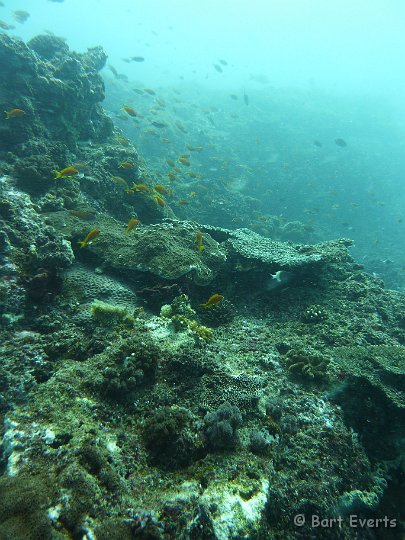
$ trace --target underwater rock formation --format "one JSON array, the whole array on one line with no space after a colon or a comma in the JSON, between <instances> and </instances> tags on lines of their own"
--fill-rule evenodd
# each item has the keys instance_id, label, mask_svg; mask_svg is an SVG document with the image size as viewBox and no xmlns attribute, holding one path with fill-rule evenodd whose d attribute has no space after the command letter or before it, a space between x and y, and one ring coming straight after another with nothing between
<instances>
[{"instance_id":1,"label":"underwater rock formation","mask_svg":"<svg viewBox=\"0 0 405 540\"><path fill-rule=\"evenodd\" d=\"M32 203L28 195L12 187L3 177L0 181L0 220L2 231L1 240L0 270L2 277L0 300L0 311L3 322L17 318L22 318L27 307L26 302L35 294L36 300L49 299L49 295L55 294L60 285L57 280L56 275L59 270L69 267L74 262L74 255L70 245L51 227L47 227L33 207Z\"/></svg>"},{"instance_id":2,"label":"underwater rock formation","mask_svg":"<svg viewBox=\"0 0 405 540\"><path fill-rule=\"evenodd\" d=\"M405 518L397 500L403 486L405 296L388 291L351 259L348 239L305 245L273 241L245 228L232 230L175 218L169 204L157 204L151 180L134 147L114 145L112 122L102 110L103 86L98 72L106 59L99 47L82 54L71 52L64 41L53 36L38 36L26 44L2 35L0 39L1 83L4 92L3 108L20 105L26 114L0 123L1 166L7 174L0 179L0 438L0 538L141 538L166 539L311 538L315 535L308 522L297 531L294 515L345 516L352 512L375 517L389 511L400 524ZM78 162L81 176L55 179L53 172ZM147 191L126 193L121 181L147 182ZM346 521L332 538L351 539L353 532ZM127 221L136 216L141 222L130 232ZM210 306L207 299L216 294L222 301ZM110 179L120 172L120 188Z\"/></svg>"},{"instance_id":3,"label":"underwater rock formation","mask_svg":"<svg viewBox=\"0 0 405 540\"><path fill-rule=\"evenodd\" d=\"M26 112L23 116L1 124L0 133L0 142L2 149L1 159L11 164L7 172L14 172L21 186L33 193L41 192L49 185L52 168L57 169L66 167L72 156L78 152L80 141L105 141L113 134L113 124L103 111L99 103L104 99L104 85L97 71L103 67L106 57L100 48L92 49L83 54L71 53L63 40L52 36L38 36L27 44L2 34L0 38L0 57L2 68L0 76L0 84L3 90L1 104L5 110L15 106Z\"/></svg>"},{"instance_id":4,"label":"underwater rock formation","mask_svg":"<svg viewBox=\"0 0 405 540\"><path fill-rule=\"evenodd\" d=\"M119 190L112 177L116 175L124 176L129 181L141 180L145 173L139 165L138 154L133 146L123 147L117 142L113 123L101 106L104 96L104 83L98 72L105 65L106 55L100 47L92 48L81 54L70 51L64 40L55 36L43 35L33 38L27 45L18 39L2 34L0 38L0 58L3 68L0 74L0 84L2 91L0 106L6 111L15 108L23 112L0 124L0 160L3 172L14 177L18 186L35 198L41 207L56 209L85 206L105 204L112 212L128 215L134 208L134 202L144 213L143 219L147 221L165 215L172 215L168 209L162 208L151 198L142 201L132 201L121 187ZM55 172L70 166L77 166L78 176L55 179ZM121 168L122 163L130 165L129 169Z\"/></svg>"},{"instance_id":5,"label":"underwater rock formation","mask_svg":"<svg viewBox=\"0 0 405 540\"><path fill-rule=\"evenodd\" d=\"M231 272L260 276L264 282L270 278L272 271L288 271L293 276L301 273L320 274L321 268L331 262L350 258L347 249L350 242L345 240L333 241L311 246L303 246L269 240L255 233L243 229L232 231L225 229L200 226L192 222L166 219L161 223L139 226L136 233L130 240L123 233L123 227L106 215L100 214L97 218L97 225L101 231L100 237L89 248L105 269L113 269L119 272L146 272L167 280L178 280L183 277L196 284L202 286L212 283L218 275ZM46 222L53 225L74 246L90 227L68 213L60 211L45 215ZM196 246L195 238L198 227L204 231L204 250L201 255Z\"/></svg>"}]
</instances>

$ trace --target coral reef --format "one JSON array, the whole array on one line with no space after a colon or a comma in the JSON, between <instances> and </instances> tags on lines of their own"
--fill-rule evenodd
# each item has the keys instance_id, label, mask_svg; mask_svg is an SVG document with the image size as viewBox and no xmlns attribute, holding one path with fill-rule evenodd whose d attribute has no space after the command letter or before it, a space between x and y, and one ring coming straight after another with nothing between
<instances>
[{"instance_id":1,"label":"coral reef","mask_svg":"<svg viewBox=\"0 0 405 540\"><path fill-rule=\"evenodd\" d=\"M3 178L0 184L0 221L2 228L0 270L3 278L0 290L0 310L4 322L11 323L15 320L22 319L29 311L30 301L39 302L50 299L60 288L60 283L57 278L57 272L70 266L74 260L74 255L69 243L59 236L53 228L45 225L40 217L34 209L28 195L16 190L7 178Z\"/></svg>"},{"instance_id":2,"label":"coral reef","mask_svg":"<svg viewBox=\"0 0 405 540\"><path fill-rule=\"evenodd\" d=\"M109 364L103 369L101 382L96 383L96 388L100 389L103 396L110 400L122 402L128 402L139 392L154 383L160 356L160 352L153 343L144 336L142 340L137 336L131 336L118 343L114 351L110 351ZM111 360L115 361L111 365Z\"/></svg>"},{"instance_id":3,"label":"coral reef","mask_svg":"<svg viewBox=\"0 0 405 540\"><path fill-rule=\"evenodd\" d=\"M127 308L129 310L135 309L137 305L137 296L130 286L115 276L111 276L95 271L94 268L87 266L76 261L75 265L68 268L60 272L62 283L62 294L65 299L69 300L73 304L79 302L81 307L92 303L95 299L111 304Z\"/></svg>"},{"instance_id":4,"label":"coral reef","mask_svg":"<svg viewBox=\"0 0 405 540\"><path fill-rule=\"evenodd\" d=\"M104 85L97 71L103 67L106 57L100 48L91 49L82 54L70 52L65 42L57 37L44 35L35 37L27 44L2 34L0 38L0 56L3 68L0 77L0 83L5 92L2 96L3 109L15 101L15 96L21 96L18 106L27 113L17 122L2 123L0 138L4 154L0 158L9 160L11 167L8 172L14 172L19 184L34 194L48 189L51 184L52 176L52 169L66 167L69 161L78 151L78 141L93 139L104 142L113 132L112 122L104 113L99 103L104 97Z\"/></svg>"},{"instance_id":5,"label":"coral reef","mask_svg":"<svg viewBox=\"0 0 405 540\"><path fill-rule=\"evenodd\" d=\"M235 318L236 311L234 307L231 302L225 299L218 304L211 307L212 308L207 309L199 308L198 313L199 319L206 325L210 327L215 327L229 323Z\"/></svg>"},{"instance_id":6,"label":"coral reef","mask_svg":"<svg viewBox=\"0 0 405 540\"><path fill-rule=\"evenodd\" d=\"M329 359L323 355L307 349L305 350L293 349L287 353L285 361L289 371L300 375L301 377L309 379L321 380L327 377L328 371Z\"/></svg>"},{"instance_id":7,"label":"coral reef","mask_svg":"<svg viewBox=\"0 0 405 540\"><path fill-rule=\"evenodd\" d=\"M237 429L242 423L242 416L240 411L237 406L225 402L216 410L205 415L206 434L208 445L212 450L220 450L233 449L238 443L239 439Z\"/></svg>"},{"instance_id":8,"label":"coral reef","mask_svg":"<svg viewBox=\"0 0 405 540\"><path fill-rule=\"evenodd\" d=\"M199 457L203 455L202 451L203 440L200 426L201 422L198 418L194 417L189 410L179 407L173 406L156 411L146 422L143 435L150 458L152 464L161 466L168 469L174 469L186 466Z\"/></svg>"},{"instance_id":9,"label":"coral reef","mask_svg":"<svg viewBox=\"0 0 405 540\"><path fill-rule=\"evenodd\" d=\"M174 315L171 319L174 328L178 331L190 330L197 337L207 341L211 339L214 332L209 328L199 324L194 320L189 319L183 315Z\"/></svg>"},{"instance_id":10,"label":"coral reef","mask_svg":"<svg viewBox=\"0 0 405 540\"><path fill-rule=\"evenodd\" d=\"M318 305L311 305L306 308L302 314L302 318L303 322L310 323L318 323L324 321L327 317L327 313L325 309Z\"/></svg>"},{"instance_id":11,"label":"coral reef","mask_svg":"<svg viewBox=\"0 0 405 540\"><path fill-rule=\"evenodd\" d=\"M100 237L91 245L91 252L98 256L104 267L122 272L149 273L162 279L169 280L177 280L182 277L200 285L205 285L211 282L220 270L226 258L225 253L218 243L211 239L206 238L207 248L202 257L194 247L195 226L180 222L172 223L163 223L145 226L137 231L137 235L129 240L123 233L123 227L110 217L106 215L98 215L97 224L101 231ZM47 215L46 220L73 242L85 234L89 227L81 223L67 212L55 212Z\"/></svg>"},{"instance_id":12,"label":"coral reef","mask_svg":"<svg viewBox=\"0 0 405 540\"><path fill-rule=\"evenodd\" d=\"M101 324L105 326L114 326L121 322L129 326L132 326L134 322L134 318L130 314L127 308L115 305L110 304L97 300L91 304L91 308L92 316Z\"/></svg>"},{"instance_id":13,"label":"coral reef","mask_svg":"<svg viewBox=\"0 0 405 540\"><path fill-rule=\"evenodd\" d=\"M18 538L44 538L42 539L63 538L53 530L49 518L49 504L52 491L49 485L49 480L44 482L43 479L22 475L15 477L10 477L4 476L0 478L0 527L1 537L5 539Z\"/></svg>"},{"instance_id":14,"label":"coral reef","mask_svg":"<svg viewBox=\"0 0 405 540\"><path fill-rule=\"evenodd\" d=\"M125 141L101 106L105 91L99 71L107 59L99 47L80 54L70 51L64 40L51 35L37 36L27 44L2 34L0 38L2 110L19 105L26 114L0 124L0 221L0 538L152 538L156 539L311 538L316 534L307 521L310 515L378 517L388 510L398 521L398 537L403 536L405 517L398 501L404 487L404 415L405 295L387 290L349 256L350 240L340 239L312 245L278 241L241 227L233 230L175 218L170 194L157 201L156 182L130 141ZM303 242L310 232L303 224L278 218L263 224L264 233L278 232L280 238ZM78 175L55 180L53 171L77 164ZM354 534L345 520L340 529L324 537L350 539ZM224 300L208 308L199 305L216 292ZM210 207L215 224L221 203L218 198ZM293 522L298 513L308 518L299 531ZM129 218L140 219L135 231L126 233ZM246 216L256 201L245 198ZM96 232L91 243L82 245L90 231ZM231 223L245 228L245 218ZM146 187L138 193L130 182ZM362 539L372 533L357 530Z\"/></svg>"}]
</instances>

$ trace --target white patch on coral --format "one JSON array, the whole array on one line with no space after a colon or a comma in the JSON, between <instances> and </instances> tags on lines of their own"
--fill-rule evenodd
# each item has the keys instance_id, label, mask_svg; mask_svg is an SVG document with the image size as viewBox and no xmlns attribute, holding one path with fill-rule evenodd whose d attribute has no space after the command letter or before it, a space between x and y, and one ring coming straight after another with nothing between
<instances>
[{"instance_id":1,"label":"white patch on coral","mask_svg":"<svg viewBox=\"0 0 405 540\"><path fill-rule=\"evenodd\" d=\"M45 444L50 445L55 439L56 435L54 431L49 428L46 428L45 432L44 437Z\"/></svg>"},{"instance_id":2,"label":"white patch on coral","mask_svg":"<svg viewBox=\"0 0 405 540\"><path fill-rule=\"evenodd\" d=\"M72 261L74 258L74 253L72 249L71 243L65 239L62 239L61 244L68 250L70 255L72 257Z\"/></svg>"},{"instance_id":3,"label":"white patch on coral","mask_svg":"<svg viewBox=\"0 0 405 540\"><path fill-rule=\"evenodd\" d=\"M199 500L207 508L214 504L217 509L215 515L212 519L217 540L229 540L235 537L243 531L247 534L249 530L254 529L260 519L267 500L267 494L270 483L266 480L262 480L260 487L249 500L243 499L237 492L246 490L246 486L239 486L233 482L228 484L214 484L207 489L201 497L199 493L200 487L196 482L184 482L180 487L180 491L175 492L171 498L174 501L185 503Z\"/></svg>"},{"instance_id":4,"label":"white patch on coral","mask_svg":"<svg viewBox=\"0 0 405 540\"><path fill-rule=\"evenodd\" d=\"M262 480L261 489L248 500L245 500L237 493L233 484L230 489L223 485L222 491L218 491L219 486L215 486L211 493L205 493L202 498L203 502L205 499L207 507L213 503L218 505L218 512L213 521L215 533L218 540L228 540L235 537L240 530L245 530L255 526L260 519L267 500L267 494L269 483L267 480Z\"/></svg>"},{"instance_id":5,"label":"white patch on coral","mask_svg":"<svg viewBox=\"0 0 405 540\"><path fill-rule=\"evenodd\" d=\"M174 332L170 325L170 320L158 317L153 317L145 325L149 330L152 338L158 341L167 338L172 335Z\"/></svg>"},{"instance_id":6,"label":"white patch on coral","mask_svg":"<svg viewBox=\"0 0 405 540\"><path fill-rule=\"evenodd\" d=\"M9 476L15 476L18 472L18 465L20 460L22 445L21 440L25 433L17 429L18 423L6 417L4 422L5 430L3 438L4 455L7 460L7 472Z\"/></svg>"},{"instance_id":7,"label":"white patch on coral","mask_svg":"<svg viewBox=\"0 0 405 540\"><path fill-rule=\"evenodd\" d=\"M85 517L82 524L83 531L84 533L82 537L82 540L97 540L96 536L94 532L91 527L93 526L93 519L88 516L85 516Z\"/></svg>"},{"instance_id":8,"label":"white patch on coral","mask_svg":"<svg viewBox=\"0 0 405 540\"><path fill-rule=\"evenodd\" d=\"M115 440L111 439L106 442L106 446L107 450L111 453L116 453L119 449L119 447L117 445Z\"/></svg>"},{"instance_id":9,"label":"white patch on coral","mask_svg":"<svg viewBox=\"0 0 405 540\"><path fill-rule=\"evenodd\" d=\"M308 405L307 410L298 413L298 417L303 423L310 424L319 424L323 428L332 429L334 425L336 420L335 416L336 414L331 404L320 398L314 398L308 399L307 405Z\"/></svg>"},{"instance_id":10,"label":"white patch on coral","mask_svg":"<svg viewBox=\"0 0 405 540\"><path fill-rule=\"evenodd\" d=\"M193 332L186 327L184 330L177 332L174 328L171 319L163 317L153 317L144 325L150 330L150 335L157 345L157 346L161 346L164 341L165 348L175 351L184 346L194 342L195 340Z\"/></svg>"},{"instance_id":11,"label":"white patch on coral","mask_svg":"<svg viewBox=\"0 0 405 540\"><path fill-rule=\"evenodd\" d=\"M47 514L52 523L55 524L59 518L62 508L61 504L59 504L55 506L48 509Z\"/></svg>"}]
</instances>

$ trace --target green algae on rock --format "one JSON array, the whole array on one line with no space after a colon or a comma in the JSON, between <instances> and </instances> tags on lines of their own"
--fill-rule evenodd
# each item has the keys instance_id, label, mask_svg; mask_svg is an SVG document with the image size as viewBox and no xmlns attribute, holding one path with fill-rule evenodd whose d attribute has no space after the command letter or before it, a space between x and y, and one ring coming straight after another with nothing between
<instances>
[{"instance_id":1,"label":"green algae on rock","mask_svg":"<svg viewBox=\"0 0 405 540\"><path fill-rule=\"evenodd\" d=\"M307 350L302 350L292 349L287 354L285 360L286 363L290 372L297 374L304 378L316 380L320 380L325 379L328 375L328 371L329 359L315 351Z\"/></svg>"},{"instance_id":2,"label":"green algae on rock","mask_svg":"<svg viewBox=\"0 0 405 540\"><path fill-rule=\"evenodd\" d=\"M130 326L134 325L134 319L126 307L119 306L110 304L97 300L95 300L91 305L91 311L92 315L98 322L104 326L114 326L120 323Z\"/></svg>"},{"instance_id":3,"label":"green algae on rock","mask_svg":"<svg viewBox=\"0 0 405 540\"><path fill-rule=\"evenodd\" d=\"M124 272L133 271L137 273L149 272L154 275L167 280L174 280L182 277L201 285L208 284L220 270L226 258L225 252L215 240L207 239L207 251L202 258L194 246L195 227L181 222L171 223L163 223L139 227L137 234L130 238L124 234L123 226L118 224L115 220L105 215L100 215L97 222L101 232L99 239L91 247L91 252L97 256L104 268ZM84 226L66 212L56 212L45 216L48 221L67 237L74 240L84 234Z\"/></svg>"},{"instance_id":4,"label":"green algae on rock","mask_svg":"<svg viewBox=\"0 0 405 540\"><path fill-rule=\"evenodd\" d=\"M341 258L348 257L346 242L330 242L315 246L294 246L288 243L274 242L253 233L254 247L252 247L250 236L245 232L221 229L220 234L211 227L211 233L204 234L205 250L201 255L194 246L196 223L167 219L161 223L139 227L135 236L130 239L124 235L122 227L113 219L105 214L99 214L97 224L102 233L97 241L91 247L91 252L98 256L103 267L121 271L148 272L166 280L174 280L184 277L200 286L209 284L219 275L231 271L237 271L245 274L249 271L259 271L262 276L261 281L268 279L273 268L292 268L296 271L315 272L313 265L316 264L319 268ZM55 212L46 214L46 221L50 223L67 238L74 239L86 234L83 225L66 212ZM236 256L235 245L244 258L245 263L241 263L240 256ZM215 237L226 240L217 241Z\"/></svg>"}]
</instances>

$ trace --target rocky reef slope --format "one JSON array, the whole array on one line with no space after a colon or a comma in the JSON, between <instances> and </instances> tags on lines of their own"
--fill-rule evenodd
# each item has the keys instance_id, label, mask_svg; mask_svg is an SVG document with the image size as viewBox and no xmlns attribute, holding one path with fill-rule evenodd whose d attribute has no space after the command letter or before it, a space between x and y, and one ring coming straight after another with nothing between
<instances>
[{"instance_id":1,"label":"rocky reef slope","mask_svg":"<svg viewBox=\"0 0 405 540\"><path fill-rule=\"evenodd\" d=\"M232 230L177 219L167 200L153 189L154 182L134 147L119 144L119 134L102 109L103 83L98 71L106 60L99 47L77 55L61 39L41 35L26 44L0 35L0 85L3 110L19 107L25 114L0 122L0 221L0 313L1 319L0 372L0 539L39 538L155 539L314 538L311 515L330 520L342 516L342 527L330 524L322 538L354 538L348 516L374 520L374 526L356 528L357 538L401 538L405 518L398 494L403 490L405 402L405 298L365 272L349 255L350 241L345 239L311 245L271 241L246 229ZM76 165L78 174L55 180L53 171ZM114 177L148 187L124 190ZM395 521L395 526L377 525L384 515ZM128 231L127 221L136 215L141 223ZM97 231L92 242L81 246L90 231ZM299 527L293 519L297 514L306 517Z\"/></svg>"}]
</instances>

